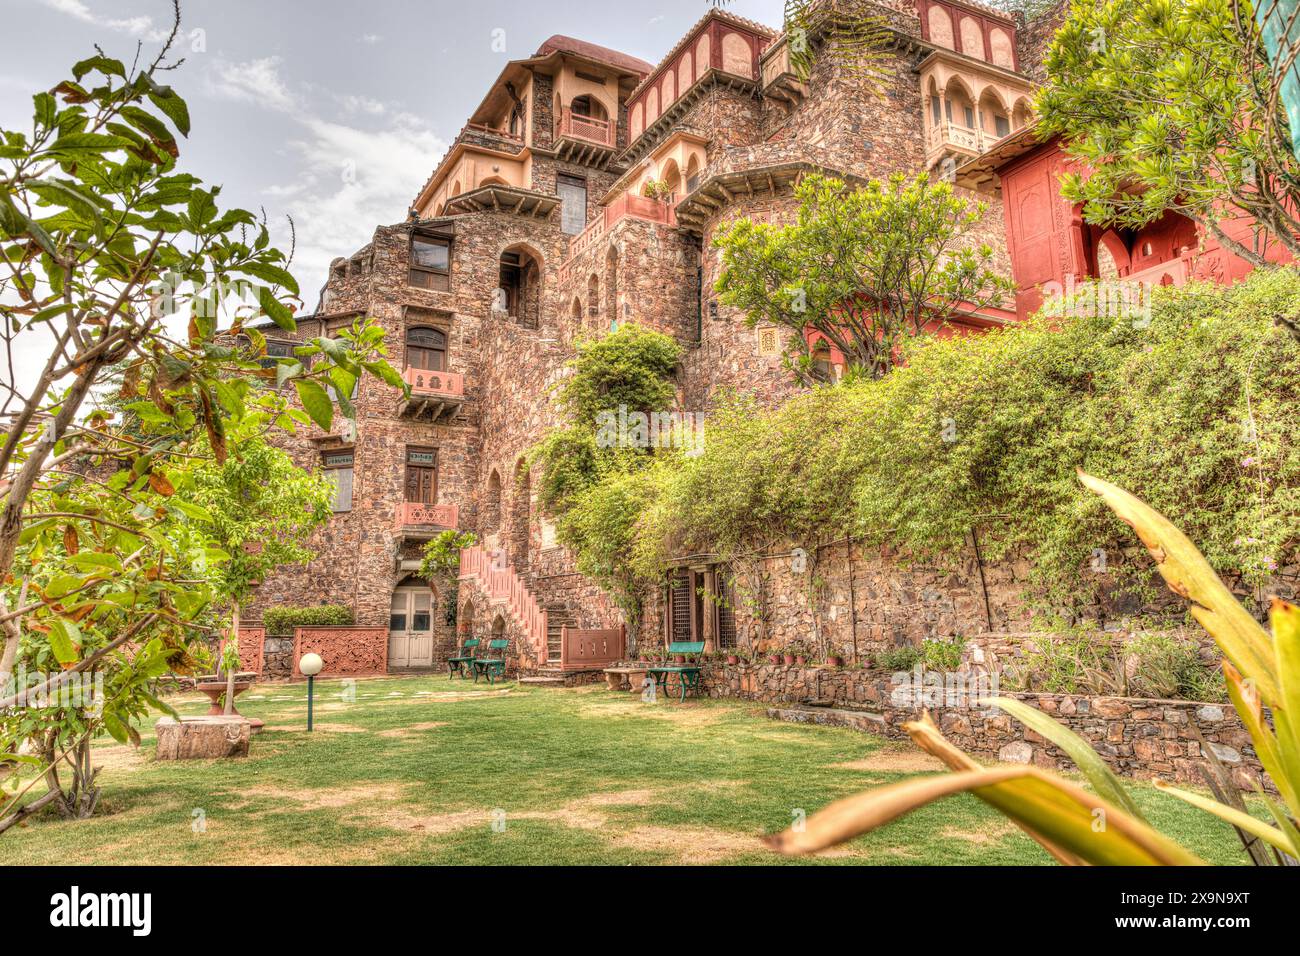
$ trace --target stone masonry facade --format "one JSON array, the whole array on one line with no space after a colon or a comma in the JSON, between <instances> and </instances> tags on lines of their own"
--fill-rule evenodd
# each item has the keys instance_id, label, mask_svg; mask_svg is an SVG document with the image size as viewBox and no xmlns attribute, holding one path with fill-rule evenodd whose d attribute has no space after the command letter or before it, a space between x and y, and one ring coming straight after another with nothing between
<instances>
[{"instance_id":1,"label":"stone masonry facade","mask_svg":"<svg viewBox=\"0 0 1300 956\"><path fill-rule=\"evenodd\" d=\"M848 65L828 37L812 36L813 67L804 78L791 66L788 36L714 7L656 65L580 40L553 36L531 57L510 62L400 221L376 228L368 245L335 261L315 312L299 320L299 337L329 335L366 315L384 327L389 360L413 385L410 399L373 378L358 386L355 426L340 419L331 434L306 426L285 445L301 466L331 472L341 488L335 514L310 544L318 556L306 567L282 569L262 583L249 622L267 607L342 604L352 609L356 639L387 646L346 655L391 670L441 666L466 636L506 639L511 671L542 671L552 664L549 637L475 579L420 580L417 573L425 542L446 528L473 532L548 621L548 627L615 628L627 623L610 597L580 574L537 503L527 453L559 417L551 396L580 340L634 322L672 334L685 348L677 385L680 410L706 413L726 390L775 406L799 390L772 341L711 291L722 267L713 236L738 216L785 223L795 216L794 185L808 173L825 172L855 183L900 172L938 176L969 154L934 121L944 106L972 101L967 116L990 139L1025 123L1023 90L1031 91L1049 31L968 0L881 0L880 11L891 24L890 43L867 73ZM945 571L906 565L895 555L831 540L815 555L821 583L815 594L780 555L725 569L705 556L682 567L712 588L729 579L762 596L762 611L738 608L733 620L699 609L688 624L711 649L813 642L854 662L884 648L939 635L1024 630L1029 617L1020 597L1028 572L1024 561L981 562L972 554ZM646 599L639 639L658 644L681 624L671 581ZM991 245L1007 269L1003 211L996 198L969 193L988 208L974 239ZM287 672L287 637L266 635L265 659ZM932 93L920 77L941 59L950 64L946 89ZM1010 320L1000 314L972 320L974 329ZM277 349L294 345L276 330L267 330Z\"/></svg>"}]
</instances>

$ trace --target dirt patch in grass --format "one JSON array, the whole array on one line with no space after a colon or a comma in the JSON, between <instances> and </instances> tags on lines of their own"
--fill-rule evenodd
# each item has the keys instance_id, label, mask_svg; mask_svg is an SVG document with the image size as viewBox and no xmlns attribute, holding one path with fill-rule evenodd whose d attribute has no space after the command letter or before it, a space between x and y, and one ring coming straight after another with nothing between
<instances>
[{"instance_id":1,"label":"dirt patch in grass","mask_svg":"<svg viewBox=\"0 0 1300 956\"><path fill-rule=\"evenodd\" d=\"M344 788L294 789L267 785L242 788L236 796L260 797L293 802L306 809L339 809L367 803L392 803L401 799L406 786L389 783L373 783Z\"/></svg>"},{"instance_id":2,"label":"dirt patch in grass","mask_svg":"<svg viewBox=\"0 0 1300 956\"><path fill-rule=\"evenodd\" d=\"M712 864L738 854L762 851L766 848L758 836L700 827L686 827L638 826L621 833L614 834L611 841L614 846L632 850L666 852L675 857L677 862L683 864Z\"/></svg>"},{"instance_id":3,"label":"dirt patch in grass","mask_svg":"<svg viewBox=\"0 0 1300 956\"><path fill-rule=\"evenodd\" d=\"M314 730L329 733L369 733L370 731L366 728L351 724L336 722L317 722L313 721ZM306 732L305 725L291 724L279 724L275 725L266 725L264 729L272 731L295 732Z\"/></svg>"},{"instance_id":4,"label":"dirt patch in grass","mask_svg":"<svg viewBox=\"0 0 1300 956\"><path fill-rule=\"evenodd\" d=\"M616 717L635 717L669 721L679 726L692 727L712 726L722 718L722 712L717 709L694 706L688 703L671 705L664 703L648 704L636 697L628 700L606 700L583 704L578 710L578 716L605 719Z\"/></svg>"},{"instance_id":5,"label":"dirt patch in grass","mask_svg":"<svg viewBox=\"0 0 1300 956\"><path fill-rule=\"evenodd\" d=\"M918 749L903 749L883 748L862 759L832 764L832 768L874 772L890 772L907 773L945 770L945 766L940 760Z\"/></svg>"},{"instance_id":6,"label":"dirt patch in grass","mask_svg":"<svg viewBox=\"0 0 1300 956\"><path fill-rule=\"evenodd\" d=\"M979 846L984 846L999 843L1005 837L1013 833L1018 832L1019 828L1008 822L996 822L977 830L966 830L954 827L946 828L939 833L939 837L944 840L961 840Z\"/></svg>"},{"instance_id":7,"label":"dirt patch in grass","mask_svg":"<svg viewBox=\"0 0 1300 956\"><path fill-rule=\"evenodd\" d=\"M447 722L430 721L407 725L407 726L381 731L375 735L385 738L402 738L414 735L419 732L430 730L445 726Z\"/></svg>"},{"instance_id":8,"label":"dirt patch in grass","mask_svg":"<svg viewBox=\"0 0 1300 956\"><path fill-rule=\"evenodd\" d=\"M107 772L131 772L147 767L150 761L148 755L138 748L126 745L115 745L117 746L97 747L92 752L92 765Z\"/></svg>"}]
</instances>

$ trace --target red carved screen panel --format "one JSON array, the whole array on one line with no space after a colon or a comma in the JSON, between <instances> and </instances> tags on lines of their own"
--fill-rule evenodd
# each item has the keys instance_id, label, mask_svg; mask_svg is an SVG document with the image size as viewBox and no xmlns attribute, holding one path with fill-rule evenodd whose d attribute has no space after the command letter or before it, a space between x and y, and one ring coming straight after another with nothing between
<instances>
[{"instance_id":1,"label":"red carved screen panel","mask_svg":"<svg viewBox=\"0 0 1300 956\"><path fill-rule=\"evenodd\" d=\"M295 629L295 638L293 674L296 679L302 677L298 663L306 653L315 653L321 656L324 664L322 676L369 676L382 675L387 673L388 627L353 627L300 627Z\"/></svg>"}]
</instances>

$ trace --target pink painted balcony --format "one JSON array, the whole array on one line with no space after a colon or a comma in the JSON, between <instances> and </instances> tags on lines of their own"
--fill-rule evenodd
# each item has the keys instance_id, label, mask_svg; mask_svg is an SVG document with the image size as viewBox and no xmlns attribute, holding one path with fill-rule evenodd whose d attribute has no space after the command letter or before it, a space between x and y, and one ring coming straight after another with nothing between
<instances>
[{"instance_id":1,"label":"pink painted balcony","mask_svg":"<svg viewBox=\"0 0 1300 956\"><path fill-rule=\"evenodd\" d=\"M569 263L584 251L593 246L620 220L626 217L636 218L672 226L676 225L674 205L678 198L674 195L665 201L624 193L604 208L581 233L570 239L566 258L560 269L562 279L566 277Z\"/></svg>"},{"instance_id":2,"label":"pink painted balcony","mask_svg":"<svg viewBox=\"0 0 1300 956\"><path fill-rule=\"evenodd\" d=\"M575 113L568 107L563 107L558 130L558 138L578 139L590 143L611 148L615 146L615 128L610 121Z\"/></svg>"},{"instance_id":3,"label":"pink painted balcony","mask_svg":"<svg viewBox=\"0 0 1300 956\"><path fill-rule=\"evenodd\" d=\"M425 531L431 536L437 531L445 529L456 529L458 525L458 506L449 504L429 504L417 502L403 502L398 505L396 516L396 528L400 531L412 533L416 536Z\"/></svg>"},{"instance_id":4,"label":"pink painted balcony","mask_svg":"<svg viewBox=\"0 0 1300 956\"><path fill-rule=\"evenodd\" d=\"M454 416L465 402L464 376L459 373L409 367L403 370L402 377L411 389L411 398L405 401L399 411L401 415L436 421Z\"/></svg>"}]
</instances>

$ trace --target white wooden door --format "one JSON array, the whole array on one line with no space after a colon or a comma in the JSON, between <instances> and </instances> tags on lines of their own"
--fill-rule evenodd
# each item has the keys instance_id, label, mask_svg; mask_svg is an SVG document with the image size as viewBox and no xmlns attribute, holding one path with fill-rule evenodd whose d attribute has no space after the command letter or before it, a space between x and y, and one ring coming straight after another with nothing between
<instances>
[{"instance_id":1,"label":"white wooden door","mask_svg":"<svg viewBox=\"0 0 1300 956\"><path fill-rule=\"evenodd\" d=\"M394 591L390 607L389 651L389 666L396 668L433 666L432 596L428 588L399 588Z\"/></svg>"}]
</instances>

